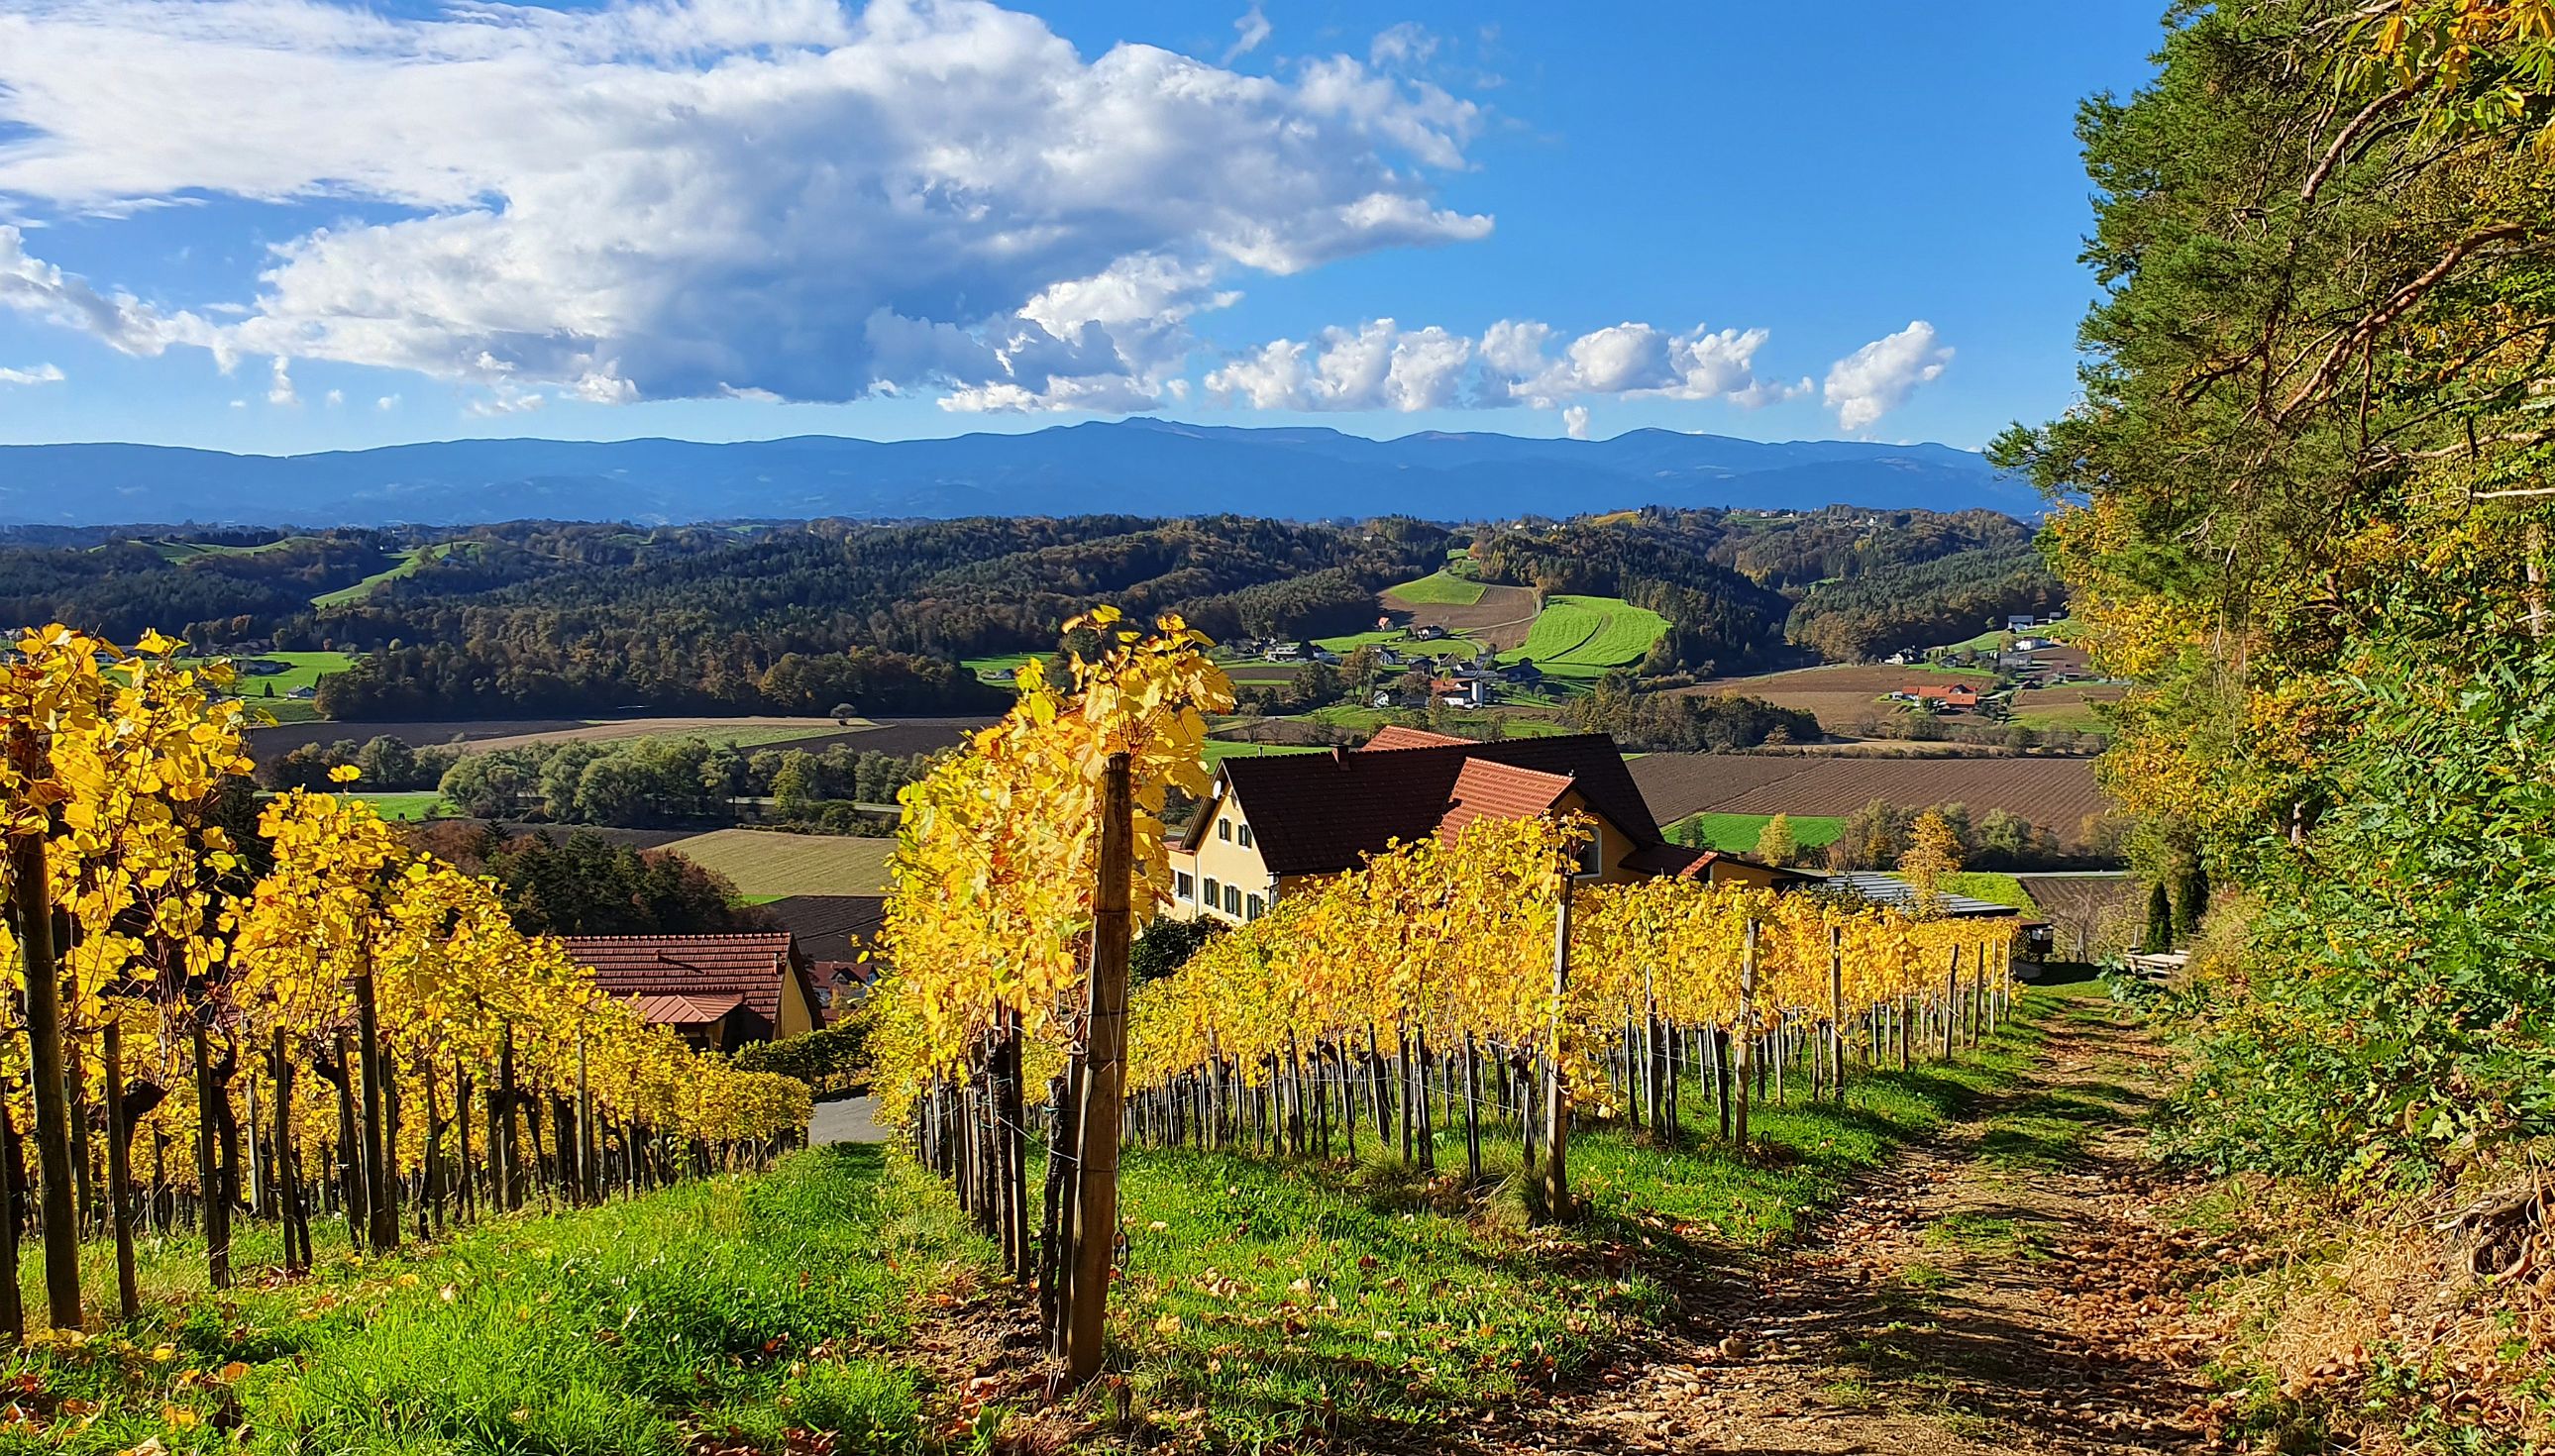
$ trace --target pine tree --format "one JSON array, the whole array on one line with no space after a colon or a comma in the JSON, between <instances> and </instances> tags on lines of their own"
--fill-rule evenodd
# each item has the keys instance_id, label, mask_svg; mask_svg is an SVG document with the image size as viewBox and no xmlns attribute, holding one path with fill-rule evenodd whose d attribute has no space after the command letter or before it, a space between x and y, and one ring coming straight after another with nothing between
<instances>
[{"instance_id":1,"label":"pine tree","mask_svg":"<svg viewBox=\"0 0 2555 1456\"><path fill-rule=\"evenodd\" d=\"M2173 943L2173 913L2166 885L2160 880L2150 886L2146 929L2141 948L2143 953L2157 954L2169 951Z\"/></svg>"}]
</instances>

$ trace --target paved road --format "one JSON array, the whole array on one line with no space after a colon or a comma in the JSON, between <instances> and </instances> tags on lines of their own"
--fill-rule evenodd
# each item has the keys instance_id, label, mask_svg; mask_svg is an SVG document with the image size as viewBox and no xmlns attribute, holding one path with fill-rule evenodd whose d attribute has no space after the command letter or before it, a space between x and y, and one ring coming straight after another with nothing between
<instances>
[{"instance_id":1,"label":"paved road","mask_svg":"<svg viewBox=\"0 0 2555 1456\"><path fill-rule=\"evenodd\" d=\"M810 1125L810 1145L820 1145L837 1143L882 1143L890 1140L891 1131L877 1123L876 1116L878 1102L874 1096L859 1096L818 1103L814 1107Z\"/></svg>"}]
</instances>

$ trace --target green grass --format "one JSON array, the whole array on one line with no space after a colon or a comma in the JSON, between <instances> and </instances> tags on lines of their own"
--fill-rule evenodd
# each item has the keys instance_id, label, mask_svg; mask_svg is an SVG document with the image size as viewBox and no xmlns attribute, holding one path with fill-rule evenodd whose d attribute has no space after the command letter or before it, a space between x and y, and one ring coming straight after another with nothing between
<instances>
[{"instance_id":1,"label":"green grass","mask_svg":"<svg viewBox=\"0 0 2555 1456\"><path fill-rule=\"evenodd\" d=\"M440 793L433 790L365 792L353 796L372 805L381 818L396 821L418 821L434 816L445 809Z\"/></svg>"},{"instance_id":2,"label":"green grass","mask_svg":"<svg viewBox=\"0 0 2555 1456\"><path fill-rule=\"evenodd\" d=\"M1403 602L1416 605L1475 605L1483 596L1483 584L1475 579L1456 575L1442 569L1418 579L1388 588L1388 594Z\"/></svg>"},{"instance_id":3,"label":"green grass","mask_svg":"<svg viewBox=\"0 0 2555 1456\"><path fill-rule=\"evenodd\" d=\"M1764 829L1773 815L1701 812L1676 821L1665 830L1672 843L1689 844L1689 832L1700 830L1702 847L1729 853L1746 854L1754 851ZM1788 821L1797 849L1822 849L1840 836L1844 821L1841 817L1793 815Z\"/></svg>"},{"instance_id":4,"label":"green grass","mask_svg":"<svg viewBox=\"0 0 2555 1456\"><path fill-rule=\"evenodd\" d=\"M896 843L891 838L796 834L774 830L722 829L674 841L664 847L725 877L745 896L867 895L884 893L887 885L887 861Z\"/></svg>"},{"instance_id":5,"label":"green grass","mask_svg":"<svg viewBox=\"0 0 2555 1456\"><path fill-rule=\"evenodd\" d=\"M1322 747L1310 745L1266 744L1248 743L1209 738L1204 741L1204 760L1210 770L1228 758L1267 755L1271 756L1324 752Z\"/></svg>"},{"instance_id":6,"label":"green grass","mask_svg":"<svg viewBox=\"0 0 2555 1456\"><path fill-rule=\"evenodd\" d=\"M424 564L438 559L455 547L456 544L444 543L406 548L397 553L397 560L390 566L348 586L312 597L311 603L314 608L324 608L367 600L381 585L414 575Z\"/></svg>"},{"instance_id":7,"label":"green grass","mask_svg":"<svg viewBox=\"0 0 2555 1456\"><path fill-rule=\"evenodd\" d=\"M2014 1080L2043 1039L2037 1026L2065 997L2035 990L2018 1008L2025 1015L1961 1061L1852 1077L1843 1106L1807 1101L1796 1082L1786 1103L1762 1105L1752 1123L1758 1149L1746 1156L1711 1135L1714 1110L1691 1078L1683 1086L1682 1137L1665 1146L1617 1122L1589 1122L1572 1139L1573 1189L1588 1216L1569 1228L1527 1227L1521 1215L1532 1204L1509 1128L1486 1129L1484 1181L1466 1186L1460 1124L1440 1127L1433 1180L1404 1169L1362 1130L1359 1163L1275 1159L1183 1150L1132 1149L1125 1159L1122 1207L1131 1235L1112 1326L1152 1436L1194 1432L1215 1448L1251 1450L1322 1436L1392 1436L1385 1444L1416 1442L1477 1421L1503 1400L1580 1377L1668 1318L1676 1275L1723 1272L1740 1251L1783 1244L1894 1154Z\"/></svg>"},{"instance_id":8,"label":"green grass","mask_svg":"<svg viewBox=\"0 0 2555 1456\"><path fill-rule=\"evenodd\" d=\"M2014 875L1992 872L1962 872L1945 878L1944 889L1952 894L2013 907L2028 915L2039 915L2038 909L2019 880Z\"/></svg>"},{"instance_id":9,"label":"green grass","mask_svg":"<svg viewBox=\"0 0 2555 1456\"><path fill-rule=\"evenodd\" d=\"M234 1247L244 1277L217 1300L202 1285L200 1246L189 1238L145 1241L143 1321L72 1344L36 1340L0 1366L38 1429L0 1430L0 1449L109 1454L157 1440L169 1452L225 1450L677 1456L695 1432L735 1429L758 1449L781 1450L786 1426L841 1431L843 1451L920 1451L922 1379L901 1357L936 1297L985 1276L988 1257L942 1188L867 1147L801 1153L762 1179L714 1178L582 1213L503 1218L414 1253L367 1261L346 1254L342 1233L314 1223L323 1266L305 1282L265 1277L276 1251L272 1228L252 1225ZM114 1290L109 1250L96 1244L85 1267L91 1299ZM41 1310L41 1270L30 1248L20 1282Z\"/></svg>"},{"instance_id":10,"label":"green grass","mask_svg":"<svg viewBox=\"0 0 2555 1456\"><path fill-rule=\"evenodd\" d=\"M980 679L1009 684L1019 667L1045 655L1032 652L1017 652L1008 654L986 655L961 659L961 666Z\"/></svg>"},{"instance_id":11,"label":"green grass","mask_svg":"<svg viewBox=\"0 0 2555 1456\"><path fill-rule=\"evenodd\" d=\"M354 662L350 655L340 652L315 651L311 652L272 652L253 660L288 665L285 672L268 675L254 675L242 670L235 679L235 688L252 706L267 705L266 691L272 686L277 707L287 701L286 694L297 688L315 686L320 677L347 669Z\"/></svg>"},{"instance_id":12,"label":"green grass","mask_svg":"<svg viewBox=\"0 0 2555 1456\"><path fill-rule=\"evenodd\" d=\"M1569 677L1596 677L1613 668L1638 665L1668 628L1665 618L1617 598L1570 595L1549 596L1529 629L1525 642L1518 649L1500 655L1503 662L1530 660L1547 674Z\"/></svg>"}]
</instances>

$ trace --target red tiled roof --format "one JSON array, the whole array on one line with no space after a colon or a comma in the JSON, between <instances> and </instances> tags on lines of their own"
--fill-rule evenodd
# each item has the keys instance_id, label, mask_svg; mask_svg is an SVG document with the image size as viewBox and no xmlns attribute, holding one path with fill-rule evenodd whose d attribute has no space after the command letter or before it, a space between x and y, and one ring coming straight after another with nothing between
<instances>
[{"instance_id":1,"label":"red tiled roof","mask_svg":"<svg viewBox=\"0 0 2555 1456\"><path fill-rule=\"evenodd\" d=\"M571 958L594 971L598 987L613 996L705 999L733 996L749 1010L778 1027L784 976L804 975L797 964L791 935L785 931L736 934L686 935L565 936L560 942Z\"/></svg>"},{"instance_id":2,"label":"red tiled roof","mask_svg":"<svg viewBox=\"0 0 2555 1456\"><path fill-rule=\"evenodd\" d=\"M731 994L722 996L669 995L641 995L631 999L632 1010L645 1022L655 1026L695 1027L713 1024L744 1005L744 998Z\"/></svg>"},{"instance_id":3,"label":"red tiled roof","mask_svg":"<svg viewBox=\"0 0 2555 1456\"><path fill-rule=\"evenodd\" d=\"M1424 747L1469 746L1474 741L1461 738L1399 725L1388 725L1381 728L1360 751Z\"/></svg>"},{"instance_id":4,"label":"red tiled roof","mask_svg":"<svg viewBox=\"0 0 2555 1456\"><path fill-rule=\"evenodd\" d=\"M1337 873L1399 841L1451 832L1483 814L1514 816L1544 812L1567 791L1573 791L1637 847L1660 843L1660 835L1610 735L1580 734L1481 743L1390 727L1359 751L1225 759L1218 778L1245 809L1263 860L1273 875ZM1211 821L1212 802L1202 805L1183 842L1193 849Z\"/></svg>"},{"instance_id":5,"label":"red tiled roof","mask_svg":"<svg viewBox=\"0 0 2555 1456\"><path fill-rule=\"evenodd\" d=\"M1497 818L1521 819L1545 813L1574 787L1570 778L1471 757L1465 759L1453 785L1452 801L1437 825L1437 836L1451 840L1476 819L1486 815Z\"/></svg>"}]
</instances>

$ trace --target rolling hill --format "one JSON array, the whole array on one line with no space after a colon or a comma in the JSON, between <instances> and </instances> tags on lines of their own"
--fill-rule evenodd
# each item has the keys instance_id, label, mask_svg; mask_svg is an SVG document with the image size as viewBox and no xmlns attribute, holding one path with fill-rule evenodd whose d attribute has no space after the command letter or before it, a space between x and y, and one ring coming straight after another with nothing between
<instances>
[{"instance_id":1,"label":"rolling hill","mask_svg":"<svg viewBox=\"0 0 2555 1456\"><path fill-rule=\"evenodd\" d=\"M1943 446L1834 441L1765 442L1645 428L1601 441L1431 431L1379 441L1328 429L1198 425L1138 419L1057 426L1034 432L880 442L826 435L721 444L656 439L595 442L519 439L460 440L280 457L116 442L0 446L0 524L84 525L153 520L306 525L461 524L532 518L667 522L835 516L873 519L1073 514L1099 510L1171 516L1238 512L1305 520L1401 514L1448 521L1577 513L1594 505L1996 509L2030 516L2042 505L2029 486L2000 476L1977 455Z\"/></svg>"}]
</instances>

